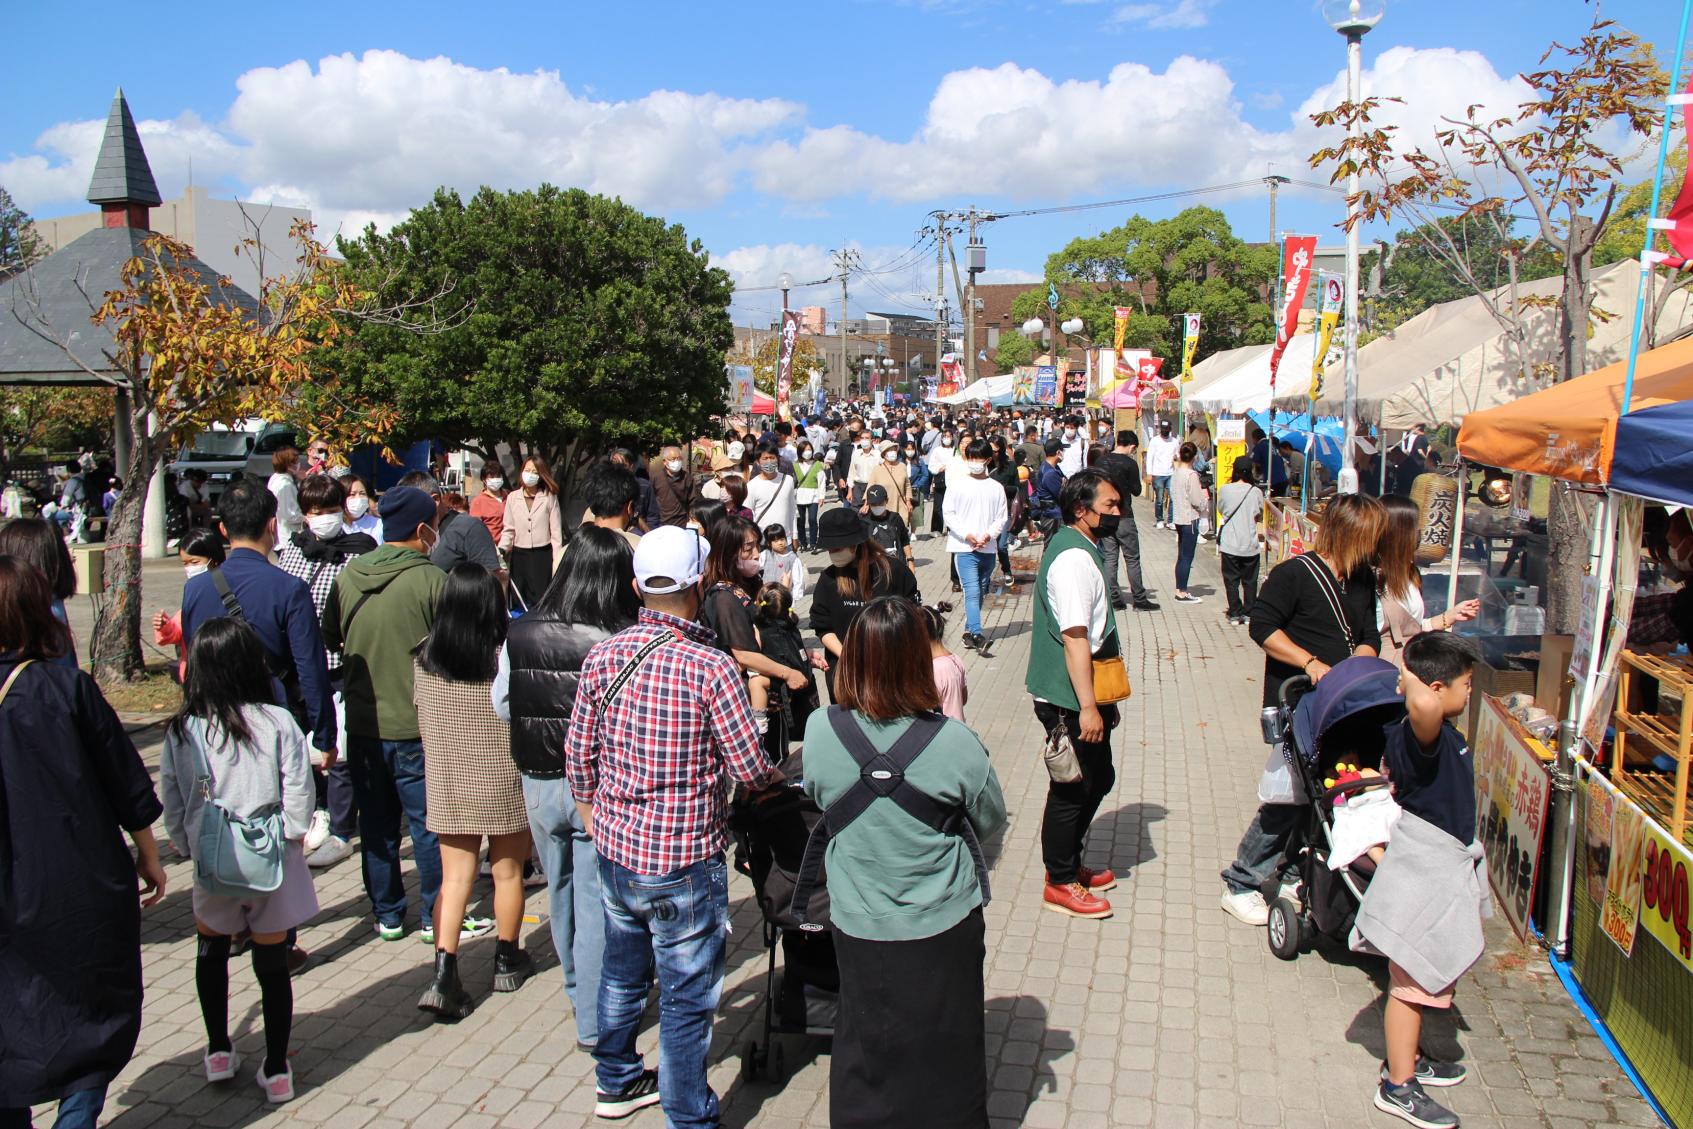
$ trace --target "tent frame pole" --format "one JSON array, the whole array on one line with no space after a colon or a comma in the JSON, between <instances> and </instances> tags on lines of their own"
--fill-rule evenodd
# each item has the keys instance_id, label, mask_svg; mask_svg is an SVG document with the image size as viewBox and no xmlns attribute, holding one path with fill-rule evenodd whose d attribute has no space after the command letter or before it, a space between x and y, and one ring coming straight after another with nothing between
<instances>
[{"instance_id":1,"label":"tent frame pole","mask_svg":"<svg viewBox=\"0 0 1693 1129\"><path fill-rule=\"evenodd\" d=\"M1456 509L1453 528L1452 562L1449 572L1447 594L1447 611L1456 606L1462 554L1462 544L1465 521L1467 466L1460 455L1457 466L1457 486Z\"/></svg>"}]
</instances>

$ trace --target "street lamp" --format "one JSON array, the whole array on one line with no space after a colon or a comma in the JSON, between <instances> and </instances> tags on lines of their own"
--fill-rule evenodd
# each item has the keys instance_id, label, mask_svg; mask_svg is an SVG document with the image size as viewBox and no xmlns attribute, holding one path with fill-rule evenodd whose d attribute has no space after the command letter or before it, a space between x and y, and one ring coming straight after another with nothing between
<instances>
[{"instance_id":1,"label":"street lamp","mask_svg":"<svg viewBox=\"0 0 1693 1129\"><path fill-rule=\"evenodd\" d=\"M1342 467L1337 483L1339 493L1358 493L1359 485L1355 464L1356 406L1358 387L1358 295L1360 283L1360 235L1358 217L1359 179L1355 153L1347 186L1348 210L1344 344L1344 391L1343 406L1344 440ZM1347 101L1355 106L1361 97L1362 37L1379 23L1385 13L1385 0L1325 0L1323 11L1328 24L1346 40L1348 60ZM1355 112L1348 128L1349 140L1360 137L1361 124Z\"/></svg>"},{"instance_id":2,"label":"street lamp","mask_svg":"<svg viewBox=\"0 0 1693 1129\"><path fill-rule=\"evenodd\" d=\"M1060 324L1060 329L1067 335L1074 336L1082 333L1085 328L1085 323L1083 319L1076 317L1067 320Z\"/></svg>"},{"instance_id":3,"label":"street lamp","mask_svg":"<svg viewBox=\"0 0 1693 1129\"><path fill-rule=\"evenodd\" d=\"M791 274L785 271L779 275L778 285L782 293L782 308L784 315L789 311L789 292L793 285L793 278Z\"/></svg>"}]
</instances>

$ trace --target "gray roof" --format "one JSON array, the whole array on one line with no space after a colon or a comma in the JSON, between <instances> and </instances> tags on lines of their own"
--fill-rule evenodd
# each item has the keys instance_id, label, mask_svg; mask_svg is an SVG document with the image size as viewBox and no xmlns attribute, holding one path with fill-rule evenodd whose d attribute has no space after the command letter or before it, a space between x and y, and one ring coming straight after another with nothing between
<instances>
[{"instance_id":1,"label":"gray roof","mask_svg":"<svg viewBox=\"0 0 1693 1129\"><path fill-rule=\"evenodd\" d=\"M115 324L93 325L91 315L102 303L106 292L122 288L121 270L126 261L144 254L143 242L151 233L128 227L94 229L22 272L0 283L0 384L97 384L120 375L112 358L115 348ZM235 285L219 286L219 273L191 255L179 264L195 271L212 288L211 299L257 311L256 299Z\"/></svg>"},{"instance_id":2,"label":"gray roof","mask_svg":"<svg viewBox=\"0 0 1693 1129\"><path fill-rule=\"evenodd\" d=\"M91 180L87 200L92 204L129 203L157 206L162 200L126 100L120 88L117 92L110 110L103 140Z\"/></svg>"}]
</instances>

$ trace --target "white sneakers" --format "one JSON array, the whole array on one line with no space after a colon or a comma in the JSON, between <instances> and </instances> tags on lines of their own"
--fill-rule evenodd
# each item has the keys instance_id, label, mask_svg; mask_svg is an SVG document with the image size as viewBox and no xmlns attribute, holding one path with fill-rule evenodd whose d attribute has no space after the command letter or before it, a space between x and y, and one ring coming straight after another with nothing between
<instances>
[{"instance_id":1,"label":"white sneakers","mask_svg":"<svg viewBox=\"0 0 1693 1129\"><path fill-rule=\"evenodd\" d=\"M216 1082L228 1080L234 1077L240 1064L240 1058L233 1050L207 1053L204 1057L204 1065L205 1075L208 1082Z\"/></svg>"},{"instance_id":2,"label":"white sneakers","mask_svg":"<svg viewBox=\"0 0 1693 1129\"><path fill-rule=\"evenodd\" d=\"M1234 893L1225 888L1220 900L1221 908L1239 921L1252 926L1263 926L1267 923L1269 915L1268 907L1261 893L1257 891Z\"/></svg>"},{"instance_id":3,"label":"white sneakers","mask_svg":"<svg viewBox=\"0 0 1693 1129\"><path fill-rule=\"evenodd\" d=\"M330 815L325 809L318 809L313 812L303 843L305 853L309 854L317 850L328 838L330 834Z\"/></svg>"}]
</instances>

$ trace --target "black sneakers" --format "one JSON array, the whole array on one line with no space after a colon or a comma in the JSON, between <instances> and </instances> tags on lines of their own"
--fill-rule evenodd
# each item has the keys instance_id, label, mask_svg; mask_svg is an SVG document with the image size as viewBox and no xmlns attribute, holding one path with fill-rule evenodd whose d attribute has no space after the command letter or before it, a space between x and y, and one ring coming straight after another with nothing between
<instances>
[{"instance_id":1,"label":"black sneakers","mask_svg":"<svg viewBox=\"0 0 1693 1129\"><path fill-rule=\"evenodd\" d=\"M1373 1101L1377 1109L1395 1116L1421 1129L1457 1129L1460 1123L1458 1116L1436 1102L1428 1096L1419 1081L1415 1079L1403 1086L1398 1086L1384 1079L1379 1085Z\"/></svg>"},{"instance_id":2,"label":"black sneakers","mask_svg":"<svg viewBox=\"0 0 1693 1129\"><path fill-rule=\"evenodd\" d=\"M596 1089L595 1116L604 1119L622 1119L642 1109L659 1103L661 1098L658 1086L658 1072L654 1069L645 1069L627 1089L618 1094L610 1094Z\"/></svg>"}]
</instances>

